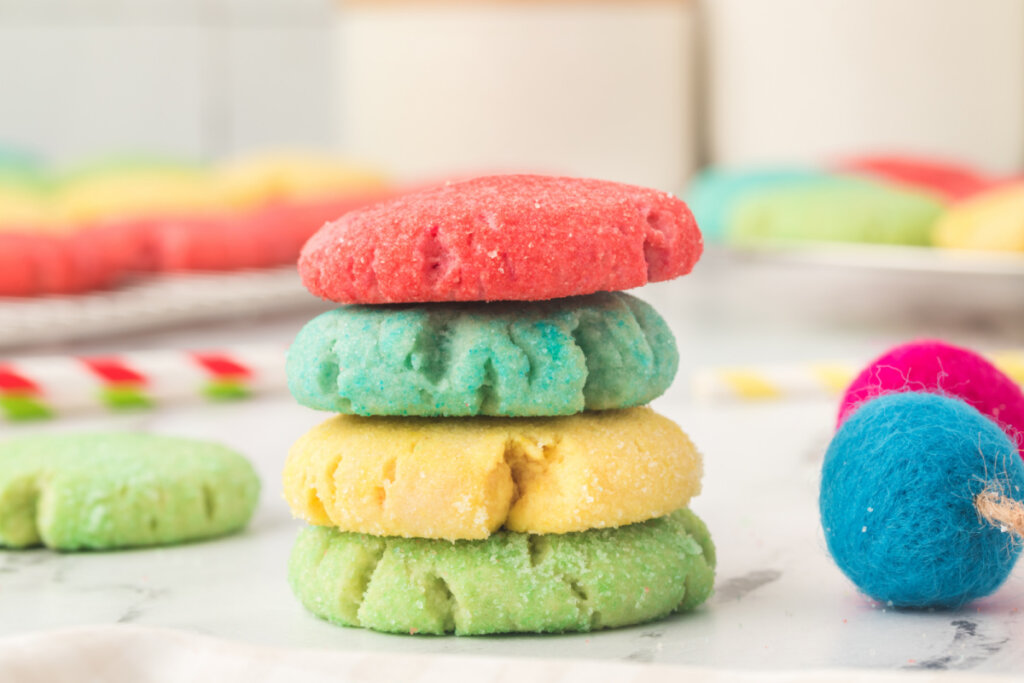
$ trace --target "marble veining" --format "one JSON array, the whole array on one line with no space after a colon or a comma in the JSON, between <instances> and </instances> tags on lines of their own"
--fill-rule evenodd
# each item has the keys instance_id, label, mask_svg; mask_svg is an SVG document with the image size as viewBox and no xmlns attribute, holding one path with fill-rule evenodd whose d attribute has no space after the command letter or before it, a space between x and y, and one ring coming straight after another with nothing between
<instances>
[{"instance_id":1,"label":"marble veining","mask_svg":"<svg viewBox=\"0 0 1024 683\"><path fill-rule=\"evenodd\" d=\"M999 653L1010 640L1009 636L996 637L979 630L979 623L968 619L953 619L950 623L954 630L950 643L944 654L929 658L904 667L908 669L942 670L953 669L972 669Z\"/></svg>"},{"instance_id":2,"label":"marble veining","mask_svg":"<svg viewBox=\"0 0 1024 683\"><path fill-rule=\"evenodd\" d=\"M749 593L765 585L778 580L782 575L782 571L770 569L749 572L741 576L725 579L720 578L716 584L715 602L725 602L739 600Z\"/></svg>"}]
</instances>

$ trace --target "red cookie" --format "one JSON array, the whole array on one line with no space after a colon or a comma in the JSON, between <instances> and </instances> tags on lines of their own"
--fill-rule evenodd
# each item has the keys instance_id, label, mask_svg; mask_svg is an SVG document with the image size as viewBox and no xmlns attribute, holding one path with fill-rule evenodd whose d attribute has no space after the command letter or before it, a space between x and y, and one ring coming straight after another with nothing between
<instances>
[{"instance_id":1,"label":"red cookie","mask_svg":"<svg viewBox=\"0 0 1024 683\"><path fill-rule=\"evenodd\" d=\"M304 283L313 294L338 302L370 304L437 301L540 300L627 289L684 275L692 269L702 252L702 238L691 213L683 202L663 192L606 181L525 175L483 177L415 193L344 215L340 219L323 227L303 248L298 267Z\"/></svg>"},{"instance_id":2,"label":"red cookie","mask_svg":"<svg viewBox=\"0 0 1024 683\"><path fill-rule=\"evenodd\" d=\"M72 294L105 287L117 281L123 274L119 244L122 236L108 229L96 227L80 230L66 234L58 234L34 231L0 233L0 296L31 296L45 294Z\"/></svg>"},{"instance_id":3,"label":"red cookie","mask_svg":"<svg viewBox=\"0 0 1024 683\"><path fill-rule=\"evenodd\" d=\"M944 162L893 156L878 156L851 159L839 164L838 170L860 175L864 175L912 188L930 192L947 201L955 201L969 196L985 189L996 183L995 179L986 177L971 169Z\"/></svg>"},{"instance_id":4,"label":"red cookie","mask_svg":"<svg viewBox=\"0 0 1024 683\"><path fill-rule=\"evenodd\" d=\"M25 233L9 232L0 232L0 297L13 296L30 296L37 293L36 278L36 272L32 257L34 253L33 243L39 241L39 236Z\"/></svg>"},{"instance_id":5,"label":"red cookie","mask_svg":"<svg viewBox=\"0 0 1024 683\"><path fill-rule=\"evenodd\" d=\"M294 263L304 243L329 220L389 195L381 191L341 197L287 201L238 212L200 216L168 217L151 220L146 233L145 261L149 270L162 271L226 270L267 267Z\"/></svg>"}]
</instances>

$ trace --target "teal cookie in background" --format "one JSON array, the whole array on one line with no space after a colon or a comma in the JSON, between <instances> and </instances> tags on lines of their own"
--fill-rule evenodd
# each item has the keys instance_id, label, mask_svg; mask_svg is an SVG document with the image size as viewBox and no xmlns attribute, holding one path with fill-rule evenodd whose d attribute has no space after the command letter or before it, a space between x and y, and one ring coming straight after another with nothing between
<instances>
[{"instance_id":1,"label":"teal cookie in background","mask_svg":"<svg viewBox=\"0 0 1024 683\"><path fill-rule=\"evenodd\" d=\"M38 171L42 168L42 164L36 156L29 152L18 147L10 146L0 143L0 170L17 170L34 172Z\"/></svg>"},{"instance_id":2,"label":"teal cookie in background","mask_svg":"<svg viewBox=\"0 0 1024 683\"><path fill-rule=\"evenodd\" d=\"M770 241L834 242L923 246L930 245L933 226L945 209L943 204L925 193L855 178L836 179L832 182L779 188L753 193L737 201L728 230L727 241L736 244Z\"/></svg>"},{"instance_id":3,"label":"teal cookie in background","mask_svg":"<svg viewBox=\"0 0 1024 683\"><path fill-rule=\"evenodd\" d=\"M0 143L0 192L16 189L38 192L49 189L50 179L44 166L40 160L30 153L14 147L9 147ZM4 207L0 207L1 214Z\"/></svg>"},{"instance_id":4,"label":"teal cookie in background","mask_svg":"<svg viewBox=\"0 0 1024 683\"><path fill-rule=\"evenodd\" d=\"M169 544L223 535L243 528L257 505L260 484L254 469L244 457L220 445L178 438L130 433L28 436L0 442L0 546L19 548L42 545L59 550L108 549Z\"/></svg>"},{"instance_id":5,"label":"teal cookie in background","mask_svg":"<svg viewBox=\"0 0 1024 683\"><path fill-rule=\"evenodd\" d=\"M293 590L308 611L333 623L396 633L477 635L491 633L588 631L640 623L697 607L712 593L716 551L704 523L690 510L682 509L667 516L622 527L561 534L537 535L501 531L484 540L468 541L382 537L343 532L327 527L308 527L299 534L289 562L289 579Z\"/></svg>"},{"instance_id":6,"label":"teal cookie in background","mask_svg":"<svg viewBox=\"0 0 1024 683\"><path fill-rule=\"evenodd\" d=\"M324 313L305 325L287 355L288 388L299 403L309 407L341 413L369 415L464 416L481 415L512 416L568 415L587 410L618 409L646 404L669 387L679 364L674 337L663 319L646 303L630 295L616 292L538 302L446 303L403 306L348 306Z\"/></svg>"},{"instance_id":7,"label":"teal cookie in background","mask_svg":"<svg viewBox=\"0 0 1024 683\"><path fill-rule=\"evenodd\" d=\"M711 168L701 172L691 181L687 194L686 201L694 216L706 242L720 242L726 239L736 206L742 199L755 193L768 190L817 184L834 180L834 176L810 169L791 168L734 170Z\"/></svg>"}]
</instances>

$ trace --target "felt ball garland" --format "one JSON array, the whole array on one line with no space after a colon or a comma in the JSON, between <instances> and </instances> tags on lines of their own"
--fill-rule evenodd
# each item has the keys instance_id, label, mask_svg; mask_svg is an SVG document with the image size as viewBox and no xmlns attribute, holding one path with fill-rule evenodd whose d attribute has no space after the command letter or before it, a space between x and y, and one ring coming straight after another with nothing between
<instances>
[{"instance_id":1,"label":"felt ball garland","mask_svg":"<svg viewBox=\"0 0 1024 683\"><path fill-rule=\"evenodd\" d=\"M857 408L866 401L886 393L916 391L941 394L961 399L998 423L1021 446L1020 434L1024 434L1024 395L1017 383L980 355L973 351L936 340L925 340L912 342L894 347L873 361L858 374L846 390L841 401L838 420L838 426Z\"/></svg>"},{"instance_id":2,"label":"felt ball garland","mask_svg":"<svg viewBox=\"0 0 1024 683\"><path fill-rule=\"evenodd\" d=\"M1021 458L1019 435L1024 427L1024 397L1012 381L973 352L934 340L897 346L869 365L851 384L840 407L839 426L825 456L819 501L822 523L830 553L842 571L869 597L893 606L913 608L956 607L995 591L1010 573L1024 546L1024 462Z\"/></svg>"}]
</instances>

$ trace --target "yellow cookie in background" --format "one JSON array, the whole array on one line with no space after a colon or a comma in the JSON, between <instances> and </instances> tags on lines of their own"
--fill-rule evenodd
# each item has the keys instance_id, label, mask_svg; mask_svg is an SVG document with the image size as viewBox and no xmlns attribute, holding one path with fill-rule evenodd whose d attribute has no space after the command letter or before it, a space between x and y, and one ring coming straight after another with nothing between
<instances>
[{"instance_id":1,"label":"yellow cookie in background","mask_svg":"<svg viewBox=\"0 0 1024 683\"><path fill-rule=\"evenodd\" d=\"M322 199L383 189L387 184L385 177L373 169L350 164L331 157L301 152L277 152L243 158L221 165L215 173L218 190L226 203L236 207L247 207L274 201Z\"/></svg>"},{"instance_id":2,"label":"yellow cookie in background","mask_svg":"<svg viewBox=\"0 0 1024 683\"><path fill-rule=\"evenodd\" d=\"M968 199L952 206L935 224L933 236L934 244L941 247L963 249L1008 251L1024 251L1024 183L1016 183L998 187L972 196Z\"/></svg>"},{"instance_id":3,"label":"yellow cookie in background","mask_svg":"<svg viewBox=\"0 0 1024 683\"><path fill-rule=\"evenodd\" d=\"M283 474L284 494L294 514L310 523L373 535L450 539L483 539L500 528L540 535L626 525L666 515L685 506L699 491L703 461L686 434L673 422L646 407L545 418L447 418L335 416L307 433L292 446Z\"/></svg>"},{"instance_id":4,"label":"yellow cookie in background","mask_svg":"<svg viewBox=\"0 0 1024 683\"><path fill-rule=\"evenodd\" d=\"M221 202L211 181L211 174L204 168L166 164L126 165L79 173L65 180L57 190L55 200L59 212L67 221L80 222L150 216L167 213L186 213L207 212L215 210Z\"/></svg>"},{"instance_id":5,"label":"yellow cookie in background","mask_svg":"<svg viewBox=\"0 0 1024 683\"><path fill-rule=\"evenodd\" d=\"M0 232L15 231L22 232L27 230L45 232L57 227L60 222L53 208L52 201L46 193L36 189L17 185L0 183Z\"/></svg>"}]
</instances>

